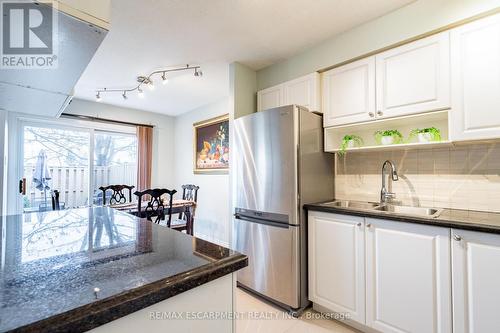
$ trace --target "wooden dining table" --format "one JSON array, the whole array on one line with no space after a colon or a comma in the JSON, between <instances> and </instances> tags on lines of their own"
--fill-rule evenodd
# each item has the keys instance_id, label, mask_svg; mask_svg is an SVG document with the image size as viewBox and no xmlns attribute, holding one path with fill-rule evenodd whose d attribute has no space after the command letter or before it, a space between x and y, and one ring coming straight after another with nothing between
<instances>
[{"instance_id":1,"label":"wooden dining table","mask_svg":"<svg viewBox=\"0 0 500 333\"><path fill-rule=\"evenodd\" d=\"M172 203L172 215L177 214L183 213L186 217L187 233L193 236L194 228L194 218L196 207L196 201L178 199L174 199ZM132 203L113 204L107 206L118 210L123 211L136 216L140 216L138 204L137 202L130 202ZM145 209L148 203L147 201L143 201L141 207L142 214L145 214ZM165 209L166 214L169 207L166 204Z\"/></svg>"}]
</instances>

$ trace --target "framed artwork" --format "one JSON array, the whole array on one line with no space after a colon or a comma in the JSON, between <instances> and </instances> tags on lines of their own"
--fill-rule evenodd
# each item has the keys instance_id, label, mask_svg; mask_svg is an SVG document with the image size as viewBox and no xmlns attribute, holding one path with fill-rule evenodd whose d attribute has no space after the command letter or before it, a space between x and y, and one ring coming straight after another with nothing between
<instances>
[{"instance_id":1,"label":"framed artwork","mask_svg":"<svg viewBox=\"0 0 500 333\"><path fill-rule=\"evenodd\" d=\"M205 173L210 174L219 174L228 172L229 164L229 115L225 115L193 124L194 128L194 173L201 174Z\"/></svg>"}]
</instances>

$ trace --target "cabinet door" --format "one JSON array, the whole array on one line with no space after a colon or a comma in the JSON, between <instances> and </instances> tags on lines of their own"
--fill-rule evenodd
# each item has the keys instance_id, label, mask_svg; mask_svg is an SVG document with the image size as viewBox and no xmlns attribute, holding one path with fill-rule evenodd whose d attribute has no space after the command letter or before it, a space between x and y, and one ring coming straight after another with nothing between
<instances>
[{"instance_id":1,"label":"cabinet door","mask_svg":"<svg viewBox=\"0 0 500 333\"><path fill-rule=\"evenodd\" d=\"M258 111L261 111L277 107L284 106L284 92L283 85L276 86L265 89L258 91L257 96L257 105Z\"/></svg>"},{"instance_id":2,"label":"cabinet door","mask_svg":"<svg viewBox=\"0 0 500 333\"><path fill-rule=\"evenodd\" d=\"M366 268L367 272L366 325L382 332L427 332L451 332L452 327L451 308L450 245L450 229L437 227L366 218Z\"/></svg>"},{"instance_id":3,"label":"cabinet door","mask_svg":"<svg viewBox=\"0 0 500 333\"><path fill-rule=\"evenodd\" d=\"M377 80L376 86L377 94L377 117L391 117L450 108L450 66L449 31L432 36L386 51L376 56Z\"/></svg>"},{"instance_id":4,"label":"cabinet door","mask_svg":"<svg viewBox=\"0 0 500 333\"><path fill-rule=\"evenodd\" d=\"M455 239L452 242L452 264L454 327L454 333L469 333L500 332L500 317L498 311L498 303L500 299L500 285L499 281L500 271L500 235L452 229L452 234Z\"/></svg>"},{"instance_id":5,"label":"cabinet door","mask_svg":"<svg viewBox=\"0 0 500 333\"><path fill-rule=\"evenodd\" d=\"M500 22L500 14L456 28L451 31L452 85L452 110L450 114L450 139L457 140L500 138Z\"/></svg>"},{"instance_id":6,"label":"cabinet door","mask_svg":"<svg viewBox=\"0 0 500 333\"><path fill-rule=\"evenodd\" d=\"M320 106L319 75L317 72L284 83L284 105L294 104L306 107L311 111L320 111Z\"/></svg>"},{"instance_id":7,"label":"cabinet door","mask_svg":"<svg viewBox=\"0 0 500 333\"><path fill-rule=\"evenodd\" d=\"M313 302L335 312L349 313L352 320L365 324L365 282L364 259L364 219L359 217L318 212L309 212L308 229L309 238L308 242L309 264L309 299Z\"/></svg>"},{"instance_id":8,"label":"cabinet door","mask_svg":"<svg viewBox=\"0 0 500 333\"><path fill-rule=\"evenodd\" d=\"M375 115L375 57L370 57L333 69L322 74L322 84L324 123L325 127L361 122L374 119Z\"/></svg>"}]
</instances>

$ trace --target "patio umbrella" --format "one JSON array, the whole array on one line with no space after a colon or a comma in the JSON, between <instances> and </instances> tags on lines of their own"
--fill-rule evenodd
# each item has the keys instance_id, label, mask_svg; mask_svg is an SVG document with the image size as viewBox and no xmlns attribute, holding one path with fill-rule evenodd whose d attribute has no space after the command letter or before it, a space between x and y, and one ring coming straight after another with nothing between
<instances>
[{"instance_id":1,"label":"patio umbrella","mask_svg":"<svg viewBox=\"0 0 500 333\"><path fill-rule=\"evenodd\" d=\"M45 204L47 206L47 190L50 190L49 182L52 178L49 170L47 164L47 157L46 152L42 149L38 154L34 172L33 175L33 183L36 189L44 192Z\"/></svg>"}]
</instances>

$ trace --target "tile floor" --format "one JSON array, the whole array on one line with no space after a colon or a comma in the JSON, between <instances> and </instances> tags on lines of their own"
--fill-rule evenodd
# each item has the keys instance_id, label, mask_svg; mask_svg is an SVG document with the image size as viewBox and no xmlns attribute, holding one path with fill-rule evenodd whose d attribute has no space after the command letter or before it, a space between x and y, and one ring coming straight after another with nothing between
<instances>
[{"instance_id":1,"label":"tile floor","mask_svg":"<svg viewBox=\"0 0 500 333\"><path fill-rule=\"evenodd\" d=\"M361 332L333 320L325 319L317 319L318 313L311 309L307 310L300 318L292 318L282 311L244 291L237 287L236 296L236 312L242 316L236 322L236 333L359 333Z\"/></svg>"}]
</instances>

